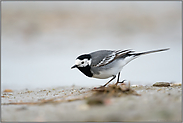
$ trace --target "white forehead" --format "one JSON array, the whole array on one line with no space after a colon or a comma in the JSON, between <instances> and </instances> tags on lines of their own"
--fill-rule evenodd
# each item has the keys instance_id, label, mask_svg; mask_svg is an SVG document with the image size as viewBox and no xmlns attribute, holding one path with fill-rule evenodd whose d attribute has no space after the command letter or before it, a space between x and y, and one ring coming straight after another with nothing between
<instances>
[{"instance_id":1,"label":"white forehead","mask_svg":"<svg viewBox=\"0 0 183 123\"><path fill-rule=\"evenodd\" d=\"M79 65L81 62L81 60L77 59L76 58L75 65Z\"/></svg>"}]
</instances>

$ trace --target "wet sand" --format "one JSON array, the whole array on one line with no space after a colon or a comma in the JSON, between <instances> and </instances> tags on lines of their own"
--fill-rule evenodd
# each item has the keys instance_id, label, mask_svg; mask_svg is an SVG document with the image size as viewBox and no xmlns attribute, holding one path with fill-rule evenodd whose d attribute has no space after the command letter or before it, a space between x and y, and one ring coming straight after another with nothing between
<instances>
[{"instance_id":1,"label":"wet sand","mask_svg":"<svg viewBox=\"0 0 183 123\"><path fill-rule=\"evenodd\" d=\"M9 90L9 92L1 92L1 105L2 121L7 121L11 122L14 121L23 122L27 121L31 122L46 121L46 122L53 121L103 121L107 122L118 121L148 121L181 122L181 111L182 93L182 89L181 84L174 86L163 87L147 86L137 85L139 86L132 86L129 88L133 90L138 94L128 94L117 97L111 97L95 99L96 103L89 103L88 97L90 97L94 92L90 90L93 88L74 86L51 88L42 89L26 90Z\"/></svg>"}]
</instances>

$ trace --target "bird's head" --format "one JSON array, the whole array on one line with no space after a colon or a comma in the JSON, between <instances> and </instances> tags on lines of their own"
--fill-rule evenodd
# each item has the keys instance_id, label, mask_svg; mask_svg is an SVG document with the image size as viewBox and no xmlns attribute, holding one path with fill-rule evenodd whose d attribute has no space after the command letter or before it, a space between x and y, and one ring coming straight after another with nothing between
<instances>
[{"instance_id":1,"label":"bird's head","mask_svg":"<svg viewBox=\"0 0 183 123\"><path fill-rule=\"evenodd\" d=\"M83 68L87 66L90 66L91 64L91 55L89 54L83 54L85 55L81 55L76 58L75 65L71 67L71 69L74 68Z\"/></svg>"}]
</instances>

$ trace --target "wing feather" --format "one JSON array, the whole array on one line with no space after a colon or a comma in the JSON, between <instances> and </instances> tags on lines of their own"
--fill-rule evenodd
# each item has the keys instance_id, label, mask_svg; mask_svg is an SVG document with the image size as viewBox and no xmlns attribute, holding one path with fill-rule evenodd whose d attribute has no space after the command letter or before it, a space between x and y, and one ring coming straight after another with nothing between
<instances>
[{"instance_id":1,"label":"wing feather","mask_svg":"<svg viewBox=\"0 0 183 123\"><path fill-rule=\"evenodd\" d=\"M100 67L108 64L115 60L115 59L120 58L124 58L130 55L129 53L133 52L135 51L129 50L116 50L118 51L114 51L109 55L103 58L98 64L94 65L94 67Z\"/></svg>"}]
</instances>

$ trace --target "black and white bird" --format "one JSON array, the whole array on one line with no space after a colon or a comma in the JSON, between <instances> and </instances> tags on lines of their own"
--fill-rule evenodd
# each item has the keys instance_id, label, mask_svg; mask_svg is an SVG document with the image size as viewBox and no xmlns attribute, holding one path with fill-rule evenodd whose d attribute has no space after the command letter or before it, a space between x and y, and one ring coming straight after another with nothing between
<instances>
[{"instance_id":1,"label":"black and white bird","mask_svg":"<svg viewBox=\"0 0 183 123\"><path fill-rule=\"evenodd\" d=\"M165 48L167 49L163 49L148 51L139 53L135 53L135 51L131 50L101 50L86 54L81 55L76 58L75 65L70 68L77 68L84 74L89 77L97 78L101 79L105 79L111 77L113 78L104 85L102 86L104 87L114 79L115 79L117 74L118 74L117 83L121 83L119 81L120 72L125 65L134 59L142 55L156 52L165 51L169 49L170 48Z\"/></svg>"}]
</instances>

